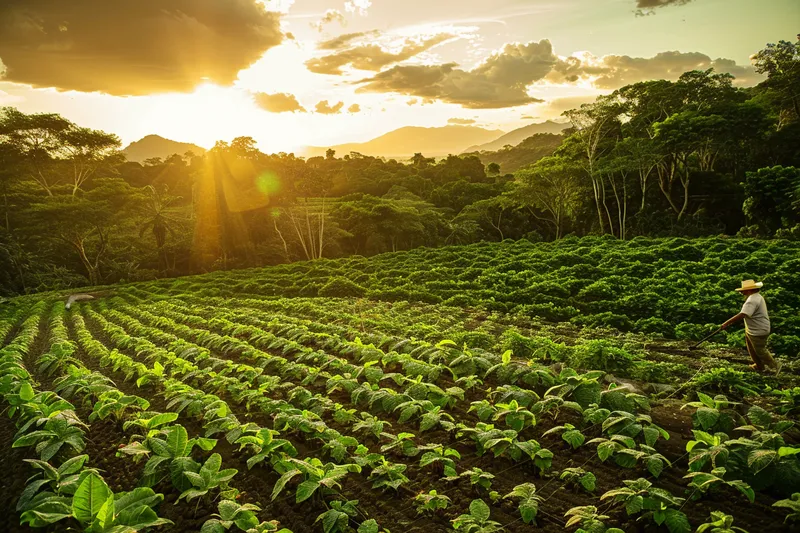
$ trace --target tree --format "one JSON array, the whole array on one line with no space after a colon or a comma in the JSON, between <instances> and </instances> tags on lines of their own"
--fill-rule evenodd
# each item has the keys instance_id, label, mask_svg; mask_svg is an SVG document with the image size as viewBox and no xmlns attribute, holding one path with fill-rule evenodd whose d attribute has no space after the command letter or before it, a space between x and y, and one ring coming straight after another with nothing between
<instances>
[{"instance_id":1,"label":"tree","mask_svg":"<svg viewBox=\"0 0 800 533\"><path fill-rule=\"evenodd\" d=\"M495 176L500 174L501 169L499 164L495 162L492 162L487 165L486 170L487 168L487 174L491 176Z\"/></svg>"},{"instance_id":2,"label":"tree","mask_svg":"<svg viewBox=\"0 0 800 533\"><path fill-rule=\"evenodd\" d=\"M553 226L556 239L560 239L565 226L580 206L582 187L581 183L583 170L579 165L565 158L551 156L542 159L530 167L519 171L515 174L515 188L508 194L516 204L527 209L535 218L545 221Z\"/></svg>"},{"instance_id":3,"label":"tree","mask_svg":"<svg viewBox=\"0 0 800 533\"><path fill-rule=\"evenodd\" d=\"M800 222L800 211L795 194L800 195L800 168L775 166L770 168L762 168L755 172L747 172L744 184L745 196L743 211L751 223L756 224L767 230L771 234L781 228L789 228Z\"/></svg>"},{"instance_id":4,"label":"tree","mask_svg":"<svg viewBox=\"0 0 800 533\"><path fill-rule=\"evenodd\" d=\"M174 206L180 197L168 195L166 186L160 191L151 185L147 185L145 189L146 200L143 205L144 220L140 227L140 239L149 229L155 238L160 270L164 271L169 269L169 265L165 247L168 233L174 237L175 233L174 226L181 221Z\"/></svg>"},{"instance_id":5,"label":"tree","mask_svg":"<svg viewBox=\"0 0 800 533\"><path fill-rule=\"evenodd\" d=\"M60 195L46 198L41 202L31 205L28 214L34 223L27 230L41 239L57 239L67 244L75 252L83 266L90 283L94 285L100 284L102 280L101 266L109 251L109 240L116 228L130 215L131 209L139 198L135 190L122 180L114 178L103 178L96 181L95 187L78 196Z\"/></svg>"},{"instance_id":6,"label":"tree","mask_svg":"<svg viewBox=\"0 0 800 533\"><path fill-rule=\"evenodd\" d=\"M63 148L65 163L71 167L72 181L72 196L76 194L81 187L101 169L112 170L124 161L124 156L118 151L122 144L118 136L98 130L93 130L89 128L73 127L61 132L60 139L63 144Z\"/></svg>"},{"instance_id":7,"label":"tree","mask_svg":"<svg viewBox=\"0 0 800 533\"><path fill-rule=\"evenodd\" d=\"M575 131L569 139L581 155L580 159L591 181L601 233L605 233L606 226L601 207L605 208L607 217L610 218L606 204L605 192L602 180L597 168L599 159L608 148L604 142L624 109L613 96L606 97L600 96L593 104L583 104L580 108L567 111L563 113L571 122Z\"/></svg>"},{"instance_id":8,"label":"tree","mask_svg":"<svg viewBox=\"0 0 800 533\"><path fill-rule=\"evenodd\" d=\"M754 55L752 59L757 73L767 74L768 78L762 85L777 94L783 110L794 113L794 120L800 120L800 34L795 44L782 40L777 43L769 43L765 48Z\"/></svg>"},{"instance_id":9,"label":"tree","mask_svg":"<svg viewBox=\"0 0 800 533\"><path fill-rule=\"evenodd\" d=\"M74 127L71 122L57 114L51 113L40 113L27 115L14 108L4 107L0 119L0 140L9 144L24 157L25 175L33 180L49 195L53 195L52 187L60 180L57 170L58 160L62 154L63 146L63 134Z\"/></svg>"}]
</instances>

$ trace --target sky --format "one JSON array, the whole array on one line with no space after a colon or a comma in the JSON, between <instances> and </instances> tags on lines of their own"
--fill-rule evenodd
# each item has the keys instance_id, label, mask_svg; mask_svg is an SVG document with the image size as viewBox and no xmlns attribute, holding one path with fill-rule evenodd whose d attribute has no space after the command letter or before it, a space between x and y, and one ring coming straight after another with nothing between
<instances>
[{"instance_id":1,"label":"sky","mask_svg":"<svg viewBox=\"0 0 800 533\"><path fill-rule=\"evenodd\" d=\"M800 1L790 0L256 0L3 0L0 4L0 106L14 106L25 112L56 112L81 125L116 133L125 145L151 133L205 147L243 135L253 136L262 152L301 151L304 145L322 146L365 141L402 126L472 125L507 131L535 122L559 118L562 112L629 83L650 79L675 79L686 70L712 68L735 75L737 85L752 86L762 79L751 67L749 57L769 42L795 39L800 23Z\"/></svg>"}]
</instances>

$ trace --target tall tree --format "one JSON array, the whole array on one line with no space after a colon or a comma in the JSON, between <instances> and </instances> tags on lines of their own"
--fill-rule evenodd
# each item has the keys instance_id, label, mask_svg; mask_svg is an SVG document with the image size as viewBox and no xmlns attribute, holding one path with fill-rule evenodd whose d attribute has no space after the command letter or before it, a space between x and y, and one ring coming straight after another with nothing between
<instances>
[{"instance_id":1,"label":"tall tree","mask_svg":"<svg viewBox=\"0 0 800 533\"><path fill-rule=\"evenodd\" d=\"M603 209L606 213L606 217L610 218L606 202L604 185L598 167L598 163L604 152L610 148L610 144L605 142L618 124L618 119L624 109L615 97L611 96L606 97L600 96L593 104L583 104L580 108L567 111L562 114L571 121L574 131L569 139L581 155L580 160L591 182L596 206L597 215L601 233L606 233L606 221L603 216Z\"/></svg>"},{"instance_id":2,"label":"tall tree","mask_svg":"<svg viewBox=\"0 0 800 533\"><path fill-rule=\"evenodd\" d=\"M508 195L516 204L528 210L531 215L552 225L556 239L561 239L564 229L580 206L581 194L584 189L582 183L584 169L577 164L563 157L545 157L533 165L516 173L514 187Z\"/></svg>"},{"instance_id":3,"label":"tall tree","mask_svg":"<svg viewBox=\"0 0 800 533\"><path fill-rule=\"evenodd\" d=\"M777 43L770 43L762 50L753 56L753 63L757 72L768 75L768 79L763 85L777 94L783 111L793 114L792 120L800 120L800 35L798 35L797 41L793 43L782 40ZM781 120L780 125L784 124L788 120Z\"/></svg>"},{"instance_id":4,"label":"tall tree","mask_svg":"<svg viewBox=\"0 0 800 533\"><path fill-rule=\"evenodd\" d=\"M125 160L119 149L122 141L116 135L88 128L78 127L73 127L61 132L59 137L62 143L65 162L71 168L72 182L72 195L75 196L82 186L101 169L112 171Z\"/></svg>"},{"instance_id":5,"label":"tall tree","mask_svg":"<svg viewBox=\"0 0 800 533\"><path fill-rule=\"evenodd\" d=\"M4 107L0 116L0 141L4 141L14 147L24 158L24 167L26 176L33 180L49 195L53 195L53 189L60 177L57 168L64 146L62 135L74 127L71 122L57 114L49 113L26 114L12 107Z\"/></svg>"},{"instance_id":6,"label":"tall tree","mask_svg":"<svg viewBox=\"0 0 800 533\"><path fill-rule=\"evenodd\" d=\"M149 230L155 239L159 262L159 269L166 272L170 267L165 247L168 235L175 236L175 226L181 222L178 212L174 206L181 198L169 195L166 186L159 191L153 185L147 185L145 189L145 201L143 205L143 213L145 218L140 227L140 238Z\"/></svg>"}]
</instances>

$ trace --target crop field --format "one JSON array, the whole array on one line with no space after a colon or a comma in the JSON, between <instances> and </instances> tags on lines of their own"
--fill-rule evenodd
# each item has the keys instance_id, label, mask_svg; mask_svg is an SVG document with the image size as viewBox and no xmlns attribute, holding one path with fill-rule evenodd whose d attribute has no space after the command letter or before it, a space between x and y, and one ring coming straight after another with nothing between
<instances>
[{"instance_id":1,"label":"crop field","mask_svg":"<svg viewBox=\"0 0 800 533\"><path fill-rule=\"evenodd\" d=\"M2 531L142 531L379 533L577 531L588 533L730 531L730 523L750 533L790 530L800 515L800 434L795 424L800 402L800 242L729 239L683 240L566 239L556 243L505 242L313 262L100 288L67 309L65 293L22 297L0 306L0 385L4 414L0 419ZM784 366L778 375L751 372L741 332L733 329L693 352L688 347L739 310L742 299L733 289L748 276L763 280L773 325L772 350Z\"/></svg>"}]
</instances>

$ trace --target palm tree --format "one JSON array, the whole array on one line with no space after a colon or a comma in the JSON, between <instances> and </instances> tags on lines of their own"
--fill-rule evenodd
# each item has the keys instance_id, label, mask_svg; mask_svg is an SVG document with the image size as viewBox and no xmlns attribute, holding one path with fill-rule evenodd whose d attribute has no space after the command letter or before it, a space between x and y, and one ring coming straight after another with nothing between
<instances>
[{"instance_id":1,"label":"palm tree","mask_svg":"<svg viewBox=\"0 0 800 533\"><path fill-rule=\"evenodd\" d=\"M140 228L140 239L149 230L151 230L156 242L159 260L159 269L165 272L168 268L168 264L165 247L168 234L174 237L175 233L172 226L180 222L181 218L176 215L177 209L171 206L181 198L177 196L169 196L166 185L160 193L153 185L149 185L145 187L147 198L145 205L145 220Z\"/></svg>"}]
</instances>

